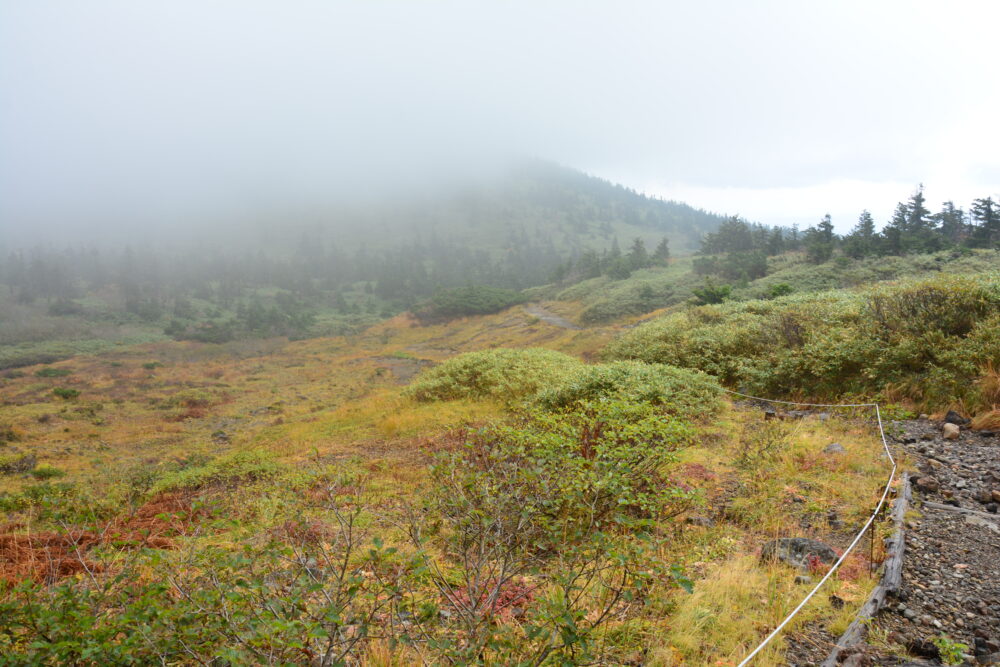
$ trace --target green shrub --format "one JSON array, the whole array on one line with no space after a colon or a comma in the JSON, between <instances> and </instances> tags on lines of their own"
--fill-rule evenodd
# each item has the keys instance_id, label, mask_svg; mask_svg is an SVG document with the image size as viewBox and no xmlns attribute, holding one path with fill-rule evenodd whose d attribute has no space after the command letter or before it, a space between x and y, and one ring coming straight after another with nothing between
<instances>
[{"instance_id":1,"label":"green shrub","mask_svg":"<svg viewBox=\"0 0 1000 667\"><path fill-rule=\"evenodd\" d=\"M416 311L417 316L423 319L448 318L473 315L491 314L525 301L525 297L519 291L482 285L470 285L470 286L439 290L429 301Z\"/></svg>"},{"instance_id":2,"label":"green shrub","mask_svg":"<svg viewBox=\"0 0 1000 667\"><path fill-rule=\"evenodd\" d=\"M151 493L180 489L196 489L208 487L234 487L244 483L273 479L284 473L284 468L270 454L258 449L238 452L215 459L203 465L190 467L165 475L151 486Z\"/></svg>"},{"instance_id":3,"label":"green shrub","mask_svg":"<svg viewBox=\"0 0 1000 667\"><path fill-rule=\"evenodd\" d=\"M65 471L49 464L43 463L34 468L31 472L31 474L35 479L44 480L53 478L62 477L66 475Z\"/></svg>"},{"instance_id":4,"label":"green shrub","mask_svg":"<svg viewBox=\"0 0 1000 667\"><path fill-rule=\"evenodd\" d=\"M15 442L20 440L20 434L13 427L8 424L0 423L0 444L10 442Z\"/></svg>"},{"instance_id":5,"label":"green shrub","mask_svg":"<svg viewBox=\"0 0 1000 667\"><path fill-rule=\"evenodd\" d=\"M720 405L721 388L714 379L702 372L658 364L630 361L622 361L583 367L566 375L562 381L538 393L535 399L539 405L550 410L564 409L581 401L610 400L624 400L634 403L646 403L662 407L665 411L690 418L696 415L715 412Z\"/></svg>"},{"instance_id":6,"label":"green shrub","mask_svg":"<svg viewBox=\"0 0 1000 667\"><path fill-rule=\"evenodd\" d=\"M794 292L793 287L787 283L777 283L771 285L769 291L770 298L776 298L789 295Z\"/></svg>"},{"instance_id":7,"label":"green shrub","mask_svg":"<svg viewBox=\"0 0 1000 667\"><path fill-rule=\"evenodd\" d=\"M599 324L613 321L629 316L642 314L673 303L674 290L671 285L653 281L636 279L619 286L608 298L595 301L581 312L580 319L584 324Z\"/></svg>"},{"instance_id":8,"label":"green shrub","mask_svg":"<svg viewBox=\"0 0 1000 667\"><path fill-rule=\"evenodd\" d=\"M71 388L58 387L53 389L52 393L56 396L65 400L69 400L77 398L80 394L79 390Z\"/></svg>"},{"instance_id":9,"label":"green shrub","mask_svg":"<svg viewBox=\"0 0 1000 667\"><path fill-rule=\"evenodd\" d=\"M724 302L730 295L733 288L729 285L716 285L710 278L705 281L703 288L691 290L700 304L718 304Z\"/></svg>"},{"instance_id":10,"label":"green shrub","mask_svg":"<svg viewBox=\"0 0 1000 667\"><path fill-rule=\"evenodd\" d=\"M947 665L959 665L964 662L964 658L963 654L969 649L969 645L955 641L943 634L931 640L938 649L942 662Z\"/></svg>"},{"instance_id":11,"label":"green shrub","mask_svg":"<svg viewBox=\"0 0 1000 667\"><path fill-rule=\"evenodd\" d=\"M36 455L30 454L15 454L4 454L0 455L0 474L11 474L29 472L35 468L37 461Z\"/></svg>"},{"instance_id":12,"label":"green shrub","mask_svg":"<svg viewBox=\"0 0 1000 667\"><path fill-rule=\"evenodd\" d=\"M526 397L561 380L570 372L583 366L582 362L574 357L555 351L539 348L517 349L498 348L496 349L462 354L420 374L406 390L406 394L420 401L449 400L465 398L492 398L505 401Z\"/></svg>"},{"instance_id":13,"label":"green shrub","mask_svg":"<svg viewBox=\"0 0 1000 667\"><path fill-rule=\"evenodd\" d=\"M46 367L34 372L37 377L53 378L56 377L64 377L72 374L71 370L62 368Z\"/></svg>"},{"instance_id":14,"label":"green shrub","mask_svg":"<svg viewBox=\"0 0 1000 667\"><path fill-rule=\"evenodd\" d=\"M662 518L689 506L693 494L664 478L664 466L674 460L676 451L690 442L694 431L686 421L666 415L649 404L634 404L624 401L585 402L574 412L526 417L513 426L494 426L471 433L464 449L444 455L431 471L435 486L430 505L447 517L462 515L485 517L509 525L509 535L500 539L523 541L525 549L560 549L595 532L620 530L637 519Z\"/></svg>"},{"instance_id":15,"label":"green shrub","mask_svg":"<svg viewBox=\"0 0 1000 667\"><path fill-rule=\"evenodd\" d=\"M987 363L1000 363L1000 276L993 274L971 277L939 276L929 279L881 285L857 291L840 290L809 294L798 293L775 300L743 302L693 308L670 314L625 333L604 350L608 359L631 359L703 370L726 383L763 396L800 395L830 399L853 396L875 397L880 394L909 399L926 407L942 407L959 400L977 402L976 380Z\"/></svg>"}]
</instances>

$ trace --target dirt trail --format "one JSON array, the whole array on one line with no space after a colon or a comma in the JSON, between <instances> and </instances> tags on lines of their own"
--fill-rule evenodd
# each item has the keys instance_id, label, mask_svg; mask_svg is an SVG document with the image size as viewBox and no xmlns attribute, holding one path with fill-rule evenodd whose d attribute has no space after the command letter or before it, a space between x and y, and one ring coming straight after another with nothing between
<instances>
[{"instance_id":1,"label":"dirt trail","mask_svg":"<svg viewBox=\"0 0 1000 667\"><path fill-rule=\"evenodd\" d=\"M524 309L528 314L537 318L545 322L561 328L572 330L581 330L581 327L558 315L549 311L537 304L525 304Z\"/></svg>"}]
</instances>

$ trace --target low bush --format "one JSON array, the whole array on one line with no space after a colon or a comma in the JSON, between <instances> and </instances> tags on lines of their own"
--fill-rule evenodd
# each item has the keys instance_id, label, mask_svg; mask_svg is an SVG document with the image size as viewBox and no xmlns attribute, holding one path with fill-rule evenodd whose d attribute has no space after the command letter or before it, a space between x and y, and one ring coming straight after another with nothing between
<instances>
[{"instance_id":1,"label":"low bush","mask_svg":"<svg viewBox=\"0 0 1000 667\"><path fill-rule=\"evenodd\" d=\"M564 409L579 402L614 399L660 406L664 411L691 418L697 415L714 413L720 406L721 388L715 380L703 372L658 364L630 361L621 361L582 367L568 374L559 382L537 394L536 400L539 405L550 410Z\"/></svg>"},{"instance_id":2,"label":"low bush","mask_svg":"<svg viewBox=\"0 0 1000 667\"><path fill-rule=\"evenodd\" d=\"M57 377L64 377L72 374L72 370L61 368L45 367L35 372L36 377L52 378Z\"/></svg>"},{"instance_id":3,"label":"low bush","mask_svg":"<svg viewBox=\"0 0 1000 667\"><path fill-rule=\"evenodd\" d=\"M57 397L66 400L71 400L77 398L80 394L79 390L71 388L57 387L51 392Z\"/></svg>"},{"instance_id":4,"label":"low bush","mask_svg":"<svg viewBox=\"0 0 1000 667\"><path fill-rule=\"evenodd\" d=\"M675 301L674 289L671 285L649 280L644 281L634 280L620 286L608 298L595 301L589 305L581 312L580 319L584 324L602 324L630 316L642 314L669 305Z\"/></svg>"},{"instance_id":5,"label":"low bush","mask_svg":"<svg viewBox=\"0 0 1000 667\"><path fill-rule=\"evenodd\" d=\"M248 450L238 452L209 461L203 465L188 467L165 475L154 483L149 490L153 494L164 491L183 489L199 489L209 487L233 487L243 484L263 480L275 479L284 472L283 466L276 461L273 456L261 450Z\"/></svg>"},{"instance_id":6,"label":"low bush","mask_svg":"<svg viewBox=\"0 0 1000 667\"><path fill-rule=\"evenodd\" d=\"M993 274L973 277L943 275L929 279L877 286L857 291L842 290L810 294L796 294L765 301L749 301L679 311L631 330L609 345L605 352L608 359L632 359L704 370L729 384L766 396L797 394L830 399L854 395L873 397L880 394L936 409L960 400L986 409L988 401L976 382L989 363L1000 364L1000 276Z\"/></svg>"},{"instance_id":7,"label":"low bush","mask_svg":"<svg viewBox=\"0 0 1000 667\"><path fill-rule=\"evenodd\" d=\"M8 424L0 423L0 444L11 442L15 442L20 440L20 433Z\"/></svg>"},{"instance_id":8,"label":"low bush","mask_svg":"<svg viewBox=\"0 0 1000 667\"><path fill-rule=\"evenodd\" d=\"M429 302L416 309L415 314L422 320L444 319L465 316L491 314L525 301L524 294L514 290L482 285L472 285L468 286L439 290Z\"/></svg>"},{"instance_id":9,"label":"low bush","mask_svg":"<svg viewBox=\"0 0 1000 667\"><path fill-rule=\"evenodd\" d=\"M665 415L649 404L608 401L580 404L575 412L527 417L511 425L495 426L467 434L465 448L442 454L431 470L431 486L421 514L415 518L409 533L427 562L426 570L453 608L462 638L451 655L458 663L539 664L571 664L598 662L594 653L603 626L620 601L642 594L654 579L689 583L657 557L657 541L652 535L655 521L680 513L695 503L696 493L669 480L665 467L675 459L675 452L692 440L693 430L685 421ZM515 626L499 624L507 604L525 610Z\"/></svg>"},{"instance_id":10,"label":"low bush","mask_svg":"<svg viewBox=\"0 0 1000 667\"><path fill-rule=\"evenodd\" d=\"M406 390L406 394L420 401L447 400L466 398L490 398L502 401L508 401L523 398L560 381L570 372L582 367L582 362L571 356L558 352L539 348L517 349L498 348L490 350L462 354L420 374Z\"/></svg>"},{"instance_id":11,"label":"low bush","mask_svg":"<svg viewBox=\"0 0 1000 667\"><path fill-rule=\"evenodd\" d=\"M0 456L0 474L12 474L28 472L34 469L37 463L37 457L32 454L5 454Z\"/></svg>"},{"instance_id":12,"label":"low bush","mask_svg":"<svg viewBox=\"0 0 1000 667\"><path fill-rule=\"evenodd\" d=\"M31 474L35 479L42 480L66 476L66 472L48 463L43 463L34 468L31 472Z\"/></svg>"}]
</instances>

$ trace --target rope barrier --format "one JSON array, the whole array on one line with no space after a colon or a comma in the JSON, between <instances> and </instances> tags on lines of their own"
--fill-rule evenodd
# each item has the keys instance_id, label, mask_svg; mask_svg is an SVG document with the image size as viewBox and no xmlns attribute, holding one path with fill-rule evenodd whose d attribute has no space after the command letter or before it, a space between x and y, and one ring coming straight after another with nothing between
<instances>
[{"instance_id":1,"label":"rope barrier","mask_svg":"<svg viewBox=\"0 0 1000 667\"><path fill-rule=\"evenodd\" d=\"M730 390L723 389L726 393L767 403L775 403L799 406L838 408L874 407L880 436L886 454L892 465L892 469L880 499L874 511L861 530L825 575L795 608L737 667L744 667L767 646L812 598L839 567L860 541L867 530L871 527L884 505L897 470L897 464L889 448L884 430L878 403L847 404L816 404L769 399L753 396Z\"/></svg>"}]
</instances>

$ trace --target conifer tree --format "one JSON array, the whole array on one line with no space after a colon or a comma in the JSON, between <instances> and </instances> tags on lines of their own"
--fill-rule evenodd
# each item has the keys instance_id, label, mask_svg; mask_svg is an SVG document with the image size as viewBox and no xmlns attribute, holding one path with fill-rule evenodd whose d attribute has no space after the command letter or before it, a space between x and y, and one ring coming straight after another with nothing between
<instances>
[{"instance_id":1,"label":"conifer tree","mask_svg":"<svg viewBox=\"0 0 1000 667\"><path fill-rule=\"evenodd\" d=\"M634 271L649 266L649 257L644 242L640 237L634 239L627 258L630 266Z\"/></svg>"},{"instance_id":2,"label":"conifer tree","mask_svg":"<svg viewBox=\"0 0 1000 667\"><path fill-rule=\"evenodd\" d=\"M977 247L990 248L1000 248L1000 205L990 197L974 200L970 209L973 226L971 242Z\"/></svg>"},{"instance_id":3,"label":"conifer tree","mask_svg":"<svg viewBox=\"0 0 1000 667\"><path fill-rule=\"evenodd\" d=\"M655 263L661 265L668 265L670 258L670 254L669 241L667 237L663 237L654 250L652 258Z\"/></svg>"}]
</instances>

